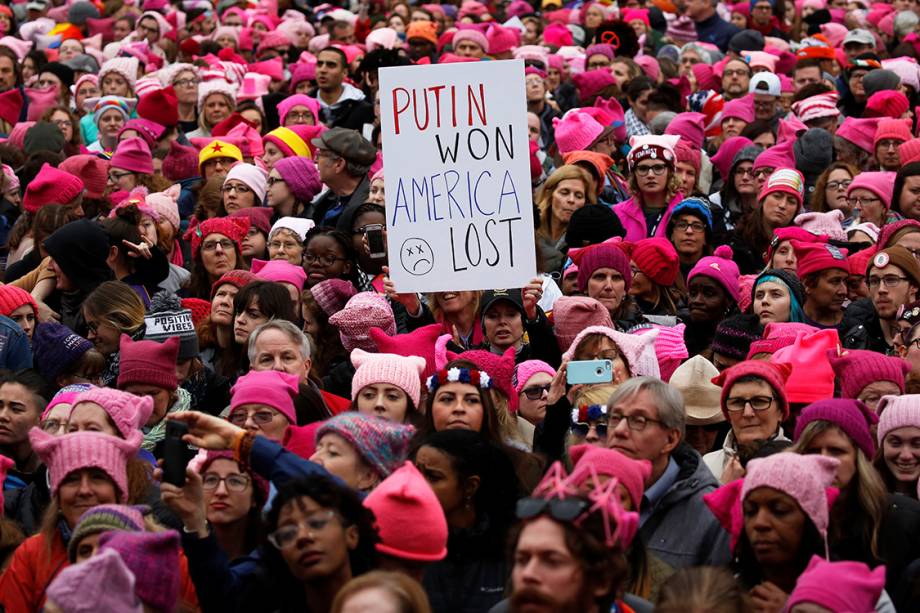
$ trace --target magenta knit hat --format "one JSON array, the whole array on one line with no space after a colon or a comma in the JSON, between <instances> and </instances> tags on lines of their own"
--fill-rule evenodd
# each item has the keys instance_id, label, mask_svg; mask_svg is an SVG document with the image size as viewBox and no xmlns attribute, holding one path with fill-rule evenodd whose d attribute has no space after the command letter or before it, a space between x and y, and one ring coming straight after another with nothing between
<instances>
[{"instance_id":1,"label":"magenta knit hat","mask_svg":"<svg viewBox=\"0 0 920 613\"><path fill-rule=\"evenodd\" d=\"M724 179L729 176L731 168L735 155L744 148L754 144L748 137L736 136L728 139L720 146L718 151L711 158L713 165L718 169L720 176Z\"/></svg>"},{"instance_id":2,"label":"magenta knit hat","mask_svg":"<svg viewBox=\"0 0 920 613\"><path fill-rule=\"evenodd\" d=\"M385 353L371 353L356 347L351 353L351 361L356 370L352 378L351 395L352 400L356 399L360 390L369 385L384 383L390 384L403 390L412 401L413 405L418 409L420 402L421 376L425 370L425 359L417 356L408 357Z\"/></svg>"},{"instance_id":3,"label":"magenta knit hat","mask_svg":"<svg viewBox=\"0 0 920 613\"><path fill-rule=\"evenodd\" d=\"M371 339L381 353L390 353L405 356L418 356L425 359L426 365L420 384L428 377L436 372L435 345L443 329L441 324L435 323L424 326L405 334L392 335L378 328L371 328L370 333Z\"/></svg>"},{"instance_id":4,"label":"magenta knit hat","mask_svg":"<svg viewBox=\"0 0 920 613\"><path fill-rule=\"evenodd\" d=\"M579 100L586 100L601 93L606 88L617 83L609 69L602 68L574 74L572 76L572 81L576 87Z\"/></svg>"},{"instance_id":5,"label":"magenta knit hat","mask_svg":"<svg viewBox=\"0 0 920 613\"><path fill-rule=\"evenodd\" d=\"M722 388L720 399L722 411L726 418L730 418L726 406L727 400L732 387L737 380L744 377L753 376L760 378L767 382L774 391L778 399L780 409L784 420L789 417L789 405L786 397L785 386L791 370L787 365L768 362L760 360L747 360L738 363L721 372L718 376L712 379L712 383Z\"/></svg>"},{"instance_id":6,"label":"magenta knit hat","mask_svg":"<svg viewBox=\"0 0 920 613\"><path fill-rule=\"evenodd\" d=\"M26 305L30 306L35 317L38 318L38 307L33 297L26 291L18 287L11 285L2 285L0 288L0 314L9 317L11 313L20 307Z\"/></svg>"},{"instance_id":7,"label":"magenta knit hat","mask_svg":"<svg viewBox=\"0 0 920 613\"><path fill-rule=\"evenodd\" d=\"M848 141L872 155L874 153L873 144L879 121L879 118L860 118L847 116L837 129L836 135Z\"/></svg>"},{"instance_id":8,"label":"magenta knit hat","mask_svg":"<svg viewBox=\"0 0 920 613\"><path fill-rule=\"evenodd\" d=\"M385 297L371 292L360 292L348 300L344 308L329 318L329 323L339 329L340 337L344 348L348 351L359 348L372 352L377 348L369 334L370 328L380 328L390 335L396 334L397 330L394 315L391 307Z\"/></svg>"},{"instance_id":9,"label":"magenta knit hat","mask_svg":"<svg viewBox=\"0 0 920 613\"><path fill-rule=\"evenodd\" d=\"M294 197L301 202L309 203L322 190L322 184L314 161L309 158L294 156L282 158L273 164L273 169L278 171Z\"/></svg>"},{"instance_id":10,"label":"magenta knit hat","mask_svg":"<svg viewBox=\"0 0 920 613\"><path fill-rule=\"evenodd\" d=\"M176 368L180 344L179 336L170 337L164 342L142 340L134 342L127 334L122 334L120 340L120 354L119 371L117 382L118 388L124 388L133 384L144 384L172 391L178 387L178 380L176 374Z\"/></svg>"},{"instance_id":11,"label":"magenta knit hat","mask_svg":"<svg viewBox=\"0 0 920 613\"><path fill-rule=\"evenodd\" d=\"M830 352L828 356L832 368L840 385L842 398L855 399L864 388L872 382L881 381L889 381L898 386L900 394L904 392L905 378L911 369L910 363L903 359L891 356L886 356L875 351L859 350L847 350L844 354L838 357L835 351Z\"/></svg>"},{"instance_id":12,"label":"magenta knit hat","mask_svg":"<svg viewBox=\"0 0 920 613\"><path fill-rule=\"evenodd\" d=\"M199 156L196 148L179 144L178 141L171 141L169 145L169 150L162 163L162 172L165 177L172 181L179 181L199 176Z\"/></svg>"},{"instance_id":13,"label":"magenta knit hat","mask_svg":"<svg viewBox=\"0 0 920 613\"><path fill-rule=\"evenodd\" d=\"M132 137L120 142L110 160L110 167L138 173L152 175L154 171L152 156L150 149L146 142L141 137Z\"/></svg>"},{"instance_id":14,"label":"magenta knit hat","mask_svg":"<svg viewBox=\"0 0 920 613\"><path fill-rule=\"evenodd\" d=\"M877 147L879 142L884 139L891 139L906 142L911 139L910 119L895 119L885 118L880 120L873 142L873 147Z\"/></svg>"},{"instance_id":15,"label":"magenta knit hat","mask_svg":"<svg viewBox=\"0 0 920 613\"><path fill-rule=\"evenodd\" d=\"M84 431L71 433L64 436L54 436L34 426L29 433L30 442L33 449L48 469L52 495L56 494L62 482L72 472L87 468L98 468L109 476L118 488L118 500L123 503L128 499L128 487L126 469L128 461L138 453L143 436L139 430L132 431L125 440L98 432Z\"/></svg>"},{"instance_id":16,"label":"magenta knit hat","mask_svg":"<svg viewBox=\"0 0 920 613\"><path fill-rule=\"evenodd\" d=\"M154 409L154 400L149 396L139 396L115 389L102 387L90 389L75 395L72 401L71 417L80 403L94 403L102 407L113 422L123 438L127 439L131 433L139 430L147 423Z\"/></svg>"},{"instance_id":17,"label":"magenta knit hat","mask_svg":"<svg viewBox=\"0 0 920 613\"><path fill-rule=\"evenodd\" d=\"M777 169L784 168L791 169L796 167L793 147L794 141L787 140L764 150L758 154L753 163L752 168L755 171L761 168L770 168Z\"/></svg>"},{"instance_id":18,"label":"magenta knit hat","mask_svg":"<svg viewBox=\"0 0 920 613\"><path fill-rule=\"evenodd\" d=\"M705 139L705 115L697 112L682 112L675 117L667 126L664 133L667 135L677 135L681 137L681 141L688 143L693 150L701 150Z\"/></svg>"},{"instance_id":19,"label":"magenta knit hat","mask_svg":"<svg viewBox=\"0 0 920 613\"><path fill-rule=\"evenodd\" d=\"M729 246L723 245L716 248L712 256L707 256L700 259L689 273L687 277L688 286L694 277L701 275L709 277L719 283L737 303L740 297L739 279L740 275L738 265L732 260L733 252Z\"/></svg>"},{"instance_id":20,"label":"magenta knit hat","mask_svg":"<svg viewBox=\"0 0 920 613\"><path fill-rule=\"evenodd\" d=\"M169 613L176 611L180 593L180 541L178 532L174 530L167 530L160 532L138 532L112 531L103 533L99 540L99 551L114 550L120 556L136 579L135 592L138 598L153 610Z\"/></svg>"},{"instance_id":21,"label":"magenta knit hat","mask_svg":"<svg viewBox=\"0 0 920 613\"><path fill-rule=\"evenodd\" d=\"M568 113L562 118L553 118L553 124L556 143L560 154L564 154L574 151L586 150L604 131L604 127L592 116L578 109Z\"/></svg>"},{"instance_id":22,"label":"magenta knit hat","mask_svg":"<svg viewBox=\"0 0 920 613\"><path fill-rule=\"evenodd\" d=\"M378 552L400 559L425 562L442 560L447 554L448 527L443 510L431 487L415 466L407 461L376 486L362 503L374 513L380 541L375 545Z\"/></svg>"},{"instance_id":23,"label":"magenta knit hat","mask_svg":"<svg viewBox=\"0 0 920 613\"><path fill-rule=\"evenodd\" d=\"M870 427L878 422L878 418L865 404L858 400L847 398L830 398L815 402L805 407L796 421L793 440L798 441L803 431L808 424L815 421L822 421L831 422L845 432L869 460L875 457L875 445L870 432Z\"/></svg>"},{"instance_id":24,"label":"magenta knit hat","mask_svg":"<svg viewBox=\"0 0 920 613\"><path fill-rule=\"evenodd\" d=\"M331 316L344 308L349 299L355 295L357 291L353 284L349 281L341 279L327 279L313 286L310 291L314 299L327 316Z\"/></svg>"},{"instance_id":25,"label":"magenta knit hat","mask_svg":"<svg viewBox=\"0 0 920 613\"><path fill-rule=\"evenodd\" d=\"M305 106L310 110L314 118L314 124L319 124L321 120L320 115L320 104L318 100L309 96L302 94L296 94L287 97L279 103L277 105L279 119L279 123L283 126L287 115L294 106Z\"/></svg>"},{"instance_id":26,"label":"magenta knit hat","mask_svg":"<svg viewBox=\"0 0 920 613\"><path fill-rule=\"evenodd\" d=\"M920 160L920 138L913 138L901 144L898 148L900 161L902 166L916 161Z\"/></svg>"},{"instance_id":27,"label":"magenta knit hat","mask_svg":"<svg viewBox=\"0 0 920 613\"><path fill-rule=\"evenodd\" d=\"M230 416L239 407L249 404L256 404L273 408L286 417L290 425L297 425L296 412L294 406L293 399L299 392L299 376L272 370L267 371L251 371L238 378L231 390L232 396L230 406Z\"/></svg>"},{"instance_id":28,"label":"magenta knit hat","mask_svg":"<svg viewBox=\"0 0 920 613\"><path fill-rule=\"evenodd\" d=\"M808 403L832 397L834 393L834 374L827 356L829 350L835 350L841 345L837 329L831 328L805 334L799 333L792 345L778 349L772 356L770 361L776 364L786 364L792 369L785 387L787 400L791 403Z\"/></svg>"},{"instance_id":29,"label":"magenta knit hat","mask_svg":"<svg viewBox=\"0 0 920 613\"><path fill-rule=\"evenodd\" d=\"M886 435L893 430L907 426L920 427L920 395L914 394L909 394L900 396L886 395L881 399L876 409L879 419L877 434L877 441L880 448Z\"/></svg>"},{"instance_id":30,"label":"magenta knit hat","mask_svg":"<svg viewBox=\"0 0 920 613\"><path fill-rule=\"evenodd\" d=\"M553 304L553 311L554 333L561 351L568 350L575 338L582 329L589 326L600 326L610 328L614 327L608 310L596 299L584 296L562 296Z\"/></svg>"},{"instance_id":31,"label":"magenta knit hat","mask_svg":"<svg viewBox=\"0 0 920 613\"><path fill-rule=\"evenodd\" d=\"M585 337L596 334L606 336L617 346L625 359L632 376L649 376L659 378L660 374L658 363L654 351L654 342L658 335L658 330L650 330L647 334L637 335L620 332L611 327L597 326L590 326L583 329L574 339L567 351L563 354L563 358L573 359L575 351Z\"/></svg>"},{"instance_id":32,"label":"magenta knit hat","mask_svg":"<svg viewBox=\"0 0 920 613\"><path fill-rule=\"evenodd\" d=\"M784 610L790 611L798 604L808 603L817 605L829 611L874 611L885 586L886 576L886 568L882 564L871 570L865 563L850 561L827 561L814 554L805 571L797 579L795 587L786 601Z\"/></svg>"},{"instance_id":33,"label":"magenta knit hat","mask_svg":"<svg viewBox=\"0 0 920 613\"><path fill-rule=\"evenodd\" d=\"M586 291L588 281L595 271L600 268L612 268L620 272L624 280L627 294L631 284L632 276L629 258L624 251L622 243L609 240L605 242L582 248L573 248L568 250L568 255L578 267L577 285L580 291Z\"/></svg>"},{"instance_id":34,"label":"magenta knit hat","mask_svg":"<svg viewBox=\"0 0 920 613\"><path fill-rule=\"evenodd\" d=\"M907 141L911 136L909 126L907 129L905 138L904 124L901 118L910 108L910 102L901 91L883 90L874 93L867 100L864 112L864 117L880 117L879 125L886 121L891 120L902 123L900 127L894 127L895 132L889 132L891 138L900 138ZM876 135L876 142L881 139ZM889 126L886 130L890 129L894 126Z\"/></svg>"},{"instance_id":35,"label":"magenta knit hat","mask_svg":"<svg viewBox=\"0 0 920 613\"><path fill-rule=\"evenodd\" d=\"M512 385L517 395L521 394L530 378L539 373L544 373L552 377L556 377L556 370L551 366L543 361L534 359L535 360L527 360L517 364L512 375Z\"/></svg>"},{"instance_id":36,"label":"magenta knit hat","mask_svg":"<svg viewBox=\"0 0 920 613\"><path fill-rule=\"evenodd\" d=\"M59 610L75 613L143 613L143 608L135 593L135 577L125 564L120 555L111 549L99 552L83 563L66 567L51 581L46 590L47 600L55 604ZM105 589L98 588L105 585Z\"/></svg>"},{"instance_id":37,"label":"magenta knit hat","mask_svg":"<svg viewBox=\"0 0 920 613\"><path fill-rule=\"evenodd\" d=\"M496 55L510 51L520 45L520 31L512 27L505 27L495 24L490 26L486 33L488 44L489 54Z\"/></svg>"},{"instance_id":38,"label":"magenta knit hat","mask_svg":"<svg viewBox=\"0 0 920 613\"><path fill-rule=\"evenodd\" d=\"M267 261L257 259L253 259L251 263L251 270L258 279L282 283L287 283L294 286L298 291L302 291L306 280L306 273L302 266L297 266L286 260L279 259Z\"/></svg>"},{"instance_id":39,"label":"magenta knit hat","mask_svg":"<svg viewBox=\"0 0 920 613\"><path fill-rule=\"evenodd\" d=\"M634 460L613 449L607 449L588 444L571 446L568 451L573 465L573 469L570 478L577 482L581 481L580 477L589 478L592 470L599 476L605 476L617 479L624 487L628 493L635 509L640 508L645 487L645 481L649 479L652 469L651 463L647 460Z\"/></svg>"},{"instance_id":40,"label":"magenta knit hat","mask_svg":"<svg viewBox=\"0 0 920 613\"><path fill-rule=\"evenodd\" d=\"M411 425L398 424L384 419L355 412L346 412L324 421L316 431L316 443L320 441L323 436L329 433L337 434L349 443L367 464L372 467L383 480L404 463L409 450L409 444L415 432L415 427Z\"/></svg>"},{"instance_id":41,"label":"magenta knit hat","mask_svg":"<svg viewBox=\"0 0 920 613\"><path fill-rule=\"evenodd\" d=\"M46 204L69 204L82 194L84 185L81 179L69 173L53 167L49 163L44 163L35 178L27 185L22 202L23 210L34 214Z\"/></svg>"},{"instance_id":42,"label":"magenta knit hat","mask_svg":"<svg viewBox=\"0 0 920 613\"><path fill-rule=\"evenodd\" d=\"M722 122L729 118L735 118L740 119L746 123L750 123L754 121L755 117L753 96L748 95L741 98L732 100L726 103L722 110Z\"/></svg>"},{"instance_id":43,"label":"magenta knit hat","mask_svg":"<svg viewBox=\"0 0 920 613\"><path fill-rule=\"evenodd\" d=\"M854 177L847 190L847 196L849 197L855 189L865 189L877 195L881 200L886 209L890 208L893 195L893 189L896 176L895 172L876 171L874 172L860 172Z\"/></svg>"}]
</instances>

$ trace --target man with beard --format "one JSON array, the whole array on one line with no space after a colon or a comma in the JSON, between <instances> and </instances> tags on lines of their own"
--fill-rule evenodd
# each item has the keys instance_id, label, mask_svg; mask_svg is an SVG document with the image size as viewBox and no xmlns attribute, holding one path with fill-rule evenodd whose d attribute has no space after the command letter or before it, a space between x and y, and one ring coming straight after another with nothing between
<instances>
[{"instance_id":1,"label":"man with beard","mask_svg":"<svg viewBox=\"0 0 920 613\"><path fill-rule=\"evenodd\" d=\"M638 513L624 511L617 493L618 480L612 479L602 485L593 469L582 466L567 477L557 461L531 495L517 502L517 516L523 521L513 535L510 610L515 613L532 612L560 613L566 612L605 613L611 610L627 576L625 553L638 527Z\"/></svg>"},{"instance_id":2,"label":"man with beard","mask_svg":"<svg viewBox=\"0 0 920 613\"><path fill-rule=\"evenodd\" d=\"M805 289L805 300L802 306L806 319L805 323L818 328L836 327L843 320L843 308L847 298L847 280L849 276L849 265L846 258L847 250L823 243L808 243L794 240L792 243L796 254L797 262L796 272Z\"/></svg>"},{"instance_id":3,"label":"man with beard","mask_svg":"<svg viewBox=\"0 0 920 613\"><path fill-rule=\"evenodd\" d=\"M731 59L725 64L722 75L723 100L727 101L743 97L747 95L751 76L751 68L747 63L740 59Z\"/></svg>"}]
</instances>

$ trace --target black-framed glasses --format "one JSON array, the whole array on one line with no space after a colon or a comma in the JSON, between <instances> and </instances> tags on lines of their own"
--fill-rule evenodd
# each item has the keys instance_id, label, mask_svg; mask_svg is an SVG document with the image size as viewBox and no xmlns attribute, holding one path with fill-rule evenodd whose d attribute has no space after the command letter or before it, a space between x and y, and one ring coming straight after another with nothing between
<instances>
[{"instance_id":1,"label":"black-framed glasses","mask_svg":"<svg viewBox=\"0 0 920 613\"><path fill-rule=\"evenodd\" d=\"M753 410L758 412L767 410L771 407L774 400L773 396L754 396L749 398L741 397L729 397L726 401L726 409L730 412L743 412L747 405L750 405Z\"/></svg>"},{"instance_id":2,"label":"black-framed glasses","mask_svg":"<svg viewBox=\"0 0 920 613\"><path fill-rule=\"evenodd\" d=\"M295 524L287 525L279 528L267 536L270 543L278 549L283 549L293 545L296 541L302 526L306 526L308 533L313 539L316 532L322 531L336 516L336 512L330 509L315 513L302 522Z\"/></svg>"},{"instance_id":3,"label":"black-framed glasses","mask_svg":"<svg viewBox=\"0 0 920 613\"><path fill-rule=\"evenodd\" d=\"M863 198L852 198L847 198L847 202L852 206L861 208L864 205L871 205L872 203L880 201L881 199L877 197Z\"/></svg>"},{"instance_id":4,"label":"black-framed glasses","mask_svg":"<svg viewBox=\"0 0 920 613\"><path fill-rule=\"evenodd\" d=\"M666 164L654 164L650 165L638 165L635 169L636 174L640 176L646 176L650 174L656 176L660 176L665 173L667 166Z\"/></svg>"},{"instance_id":5,"label":"black-framed glasses","mask_svg":"<svg viewBox=\"0 0 920 613\"><path fill-rule=\"evenodd\" d=\"M826 187L831 190L835 191L848 189L853 180L840 180L838 181L827 181Z\"/></svg>"},{"instance_id":6,"label":"black-framed glasses","mask_svg":"<svg viewBox=\"0 0 920 613\"><path fill-rule=\"evenodd\" d=\"M621 413L613 413L608 416L608 428L615 429L624 418L629 429L635 431L643 431L650 423L661 424L660 420L655 419L640 415L634 415L626 416Z\"/></svg>"},{"instance_id":7,"label":"black-framed glasses","mask_svg":"<svg viewBox=\"0 0 920 613\"><path fill-rule=\"evenodd\" d=\"M674 224L674 228L678 231L685 232L689 229L694 233L701 233L705 231L706 227L703 223L697 222L693 222L679 221Z\"/></svg>"},{"instance_id":8,"label":"black-framed glasses","mask_svg":"<svg viewBox=\"0 0 920 613\"><path fill-rule=\"evenodd\" d=\"M117 183L121 178L133 175L135 173L129 172L121 172L121 173L112 171L114 172L109 172L107 177L109 182L113 183Z\"/></svg>"},{"instance_id":9,"label":"black-framed glasses","mask_svg":"<svg viewBox=\"0 0 920 613\"><path fill-rule=\"evenodd\" d=\"M297 121L306 121L313 118L313 115L311 111L307 111L297 112L291 111L286 115L285 120L289 119Z\"/></svg>"},{"instance_id":10,"label":"black-framed glasses","mask_svg":"<svg viewBox=\"0 0 920 613\"><path fill-rule=\"evenodd\" d=\"M538 400L543 397L543 395L549 392L551 385L546 383L545 385L533 386L526 387L522 390L526 397L531 400Z\"/></svg>"},{"instance_id":11,"label":"black-framed glasses","mask_svg":"<svg viewBox=\"0 0 920 613\"><path fill-rule=\"evenodd\" d=\"M285 183L284 179L279 177L275 177L269 176L267 179L266 183L268 187L270 187L278 183Z\"/></svg>"},{"instance_id":12,"label":"black-framed glasses","mask_svg":"<svg viewBox=\"0 0 920 613\"><path fill-rule=\"evenodd\" d=\"M318 255L311 253L304 253L303 258L304 262L310 265L317 262L326 267L331 267L338 261L348 261L348 259L329 255Z\"/></svg>"},{"instance_id":13,"label":"black-framed glasses","mask_svg":"<svg viewBox=\"0 0 920 613\"><path fill-rule=\"evenodd\" d=\"M546 513L558 521L569 523L575 521L588 510L588 502L579 498L557 499L548 499L528 497L517 500L516 515L518 519L530 519Z\"/></svg>"},{"instance_id":14,"label":"black-framed glasses","mask_svg":"<svg viewBox=\"0 0 920 613\"><path fill-rule=\"evenodd\" d=\"M237 492L244 492L250 483L250 479L248 475L238 474L232 474L222 478L218 474L209 472L204 474L202 478L202 486L204 490L216 490L223 481L228 491Z\"/></svg>"},{"instance_id":15,"label":"black-framed glasses","mask_svg":"<svg viewBox=\"0 0 920 613\"><path fill-rule=\"evenodd\" d=\"M184 87L194 87L199 85L200 81L197 79L181 79L173 82L173 86Z\"/></svg>"},{"instance_id":16,"label":"black-framed glasses","mask_svg":"<svg viewBox=\"0 0 920 613\"><path fill-rule=\"evenodd\" d=\"M587 437L592 427L593 426L597 434L600 439L605 439L608 431L608 424L601 422L590 423L584 422L574 422L570 428L573 433L583 438Z\"/></svg>"},{"instance_id":17,"label":"black-framed glasses","mask_svg":"<svg viewBox=\"0 0 920 613\"><path fill-rule=\"evenodd\" d=\"M230 193L232 190L239 194L247 194L253 191L252 189L247 186L241 185L232 185L230 184L222 186L222 193Z\"/></svg>"},{"instance_id":18,"label":"black-framed glasses","mask_svg":"<svg viewBox=\"0 0 920 613\"><path fill-rule=\"evenodd\" d=\"M880 277L875 275L868 277L867 282L868 288L877 288L882 284L887 288L891 289L897 287L904 282L909 280L908 278L892 274L890 275L885 275Z\"/></svg>"}]
</instances>

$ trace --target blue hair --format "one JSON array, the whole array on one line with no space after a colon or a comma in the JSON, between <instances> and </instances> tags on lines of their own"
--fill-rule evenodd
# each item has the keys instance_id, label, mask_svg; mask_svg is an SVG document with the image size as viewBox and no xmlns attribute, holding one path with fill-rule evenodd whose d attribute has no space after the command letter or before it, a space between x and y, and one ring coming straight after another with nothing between
<instances>
[{"instance_id":1,"label":"blue hair","mask_svg":"<svg viewBox=\"0 0 920 613\"><path fill-rule=\"evenodd\" d=\"M765 275L756 280L755 288L765 282L772 282L780 284L785 287L790 298L790 307L789 322L800 323L805 323L805 314L794 293L785 281L779 277L774 275Z\"/></svg>"}]
</instances>

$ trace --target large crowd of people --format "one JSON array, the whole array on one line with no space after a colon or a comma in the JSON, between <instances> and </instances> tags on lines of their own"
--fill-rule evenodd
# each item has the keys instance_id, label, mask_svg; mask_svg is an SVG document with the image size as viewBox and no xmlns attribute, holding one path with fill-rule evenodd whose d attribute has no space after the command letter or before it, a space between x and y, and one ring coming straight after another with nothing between
<instances>
[{"instance_id":1,"label":"large crowd of people","mask_svg":"<svg viewBox=\"0 0 920 613\"><path fill-rule=\"evenodd\" d=\"M519 0L430 3L378 0L320 4L303 0L13 0L0 5L0 608L8 613L242 612L383 613L908 612L920 604L920 9L916 0ZM524 72L524 92L506 91L504 102L526 108L537 276L520 286L413 293L392 280L386 250L388 180L415 162L386 154L381 128L380 71L394 67L507 60Z\"/></svg>"}]
</instances>

